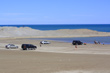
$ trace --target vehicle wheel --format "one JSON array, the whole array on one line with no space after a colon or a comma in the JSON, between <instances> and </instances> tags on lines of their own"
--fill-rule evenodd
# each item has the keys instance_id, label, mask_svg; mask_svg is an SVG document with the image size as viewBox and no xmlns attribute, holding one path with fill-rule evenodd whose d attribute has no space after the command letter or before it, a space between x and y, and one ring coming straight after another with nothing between
<instances>
[{"instance_id":1,"label":"vehicle wheel","mask_svg":"<svg viewBox=\"0 0 110 73\"><path fill-rule=\"evenodd\" d=\"M24 48L22 48L22 50L27 50Z\"/></svg>"},{"instance_id":2,"label":"vehicle wheel","mask_svg":"<svg viewBox=\"0 0 110 73\"><path fill-rule=\"evenodd\" d=\"M5 49L10 49L8 47Z\"/></svg>"},{"instance_id":3,"label":"vehicle wheel","mask_svg":"<svg viewBox=\"0 0 110 73\"><path fill-rule=\"evenodd\" d=\"M75 44L78 45L78 43Z\"/></svg>"},{"instance_id":4,"label":"vehicle wheel","mask_svg":"<svg viewBox=\"0 0 110 73\"><path fill-rule=\"evenodd\" d=\"M23 48L23 50L27 50L27 48Z\"/></svg>"}]
</instances>

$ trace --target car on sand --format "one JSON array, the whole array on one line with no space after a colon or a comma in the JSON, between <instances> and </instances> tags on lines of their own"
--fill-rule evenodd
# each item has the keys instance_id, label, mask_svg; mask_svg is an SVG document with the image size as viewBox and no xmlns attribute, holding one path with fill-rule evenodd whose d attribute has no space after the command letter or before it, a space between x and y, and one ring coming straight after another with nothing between
<instances>
[{"instance_id":1,"label":"car on sand","mask_svg":"<svg viewBox=\"0 0 110 73\"><path fill-rule=\"evenodd\" d=\"M22 44L21 46L22 50L36 50L37 46L36 46L32 44Z\"/></svg>"},{"instance_id":2,"label":"car on sand","mask_svg":"<svg viewBox=\"0 0 110 73\"><path fill-rule=\"evenodd\" d=\"M5 46L5 48L10 49L15 49L19 47L13 44L9 44Z\"/></svg>"},{"instance_id":3,"label":"car on sand","mask_svg":"<svg viewBox=\"0 0 110 73\"><path fill-rule=\"evenodd\" d=\"M75 45L82 45L84 43L79 40L73 40L72 44Z\"/></svg>"},{"instance_id":4,"label":"car on sand","mask_svg":"<svg viewBox=\"0 0 110 73\"><path fill-rule=\"evenodd\" d=\"M40 44L50 44L50 42L46 41L41 41Z\"/></svg>"}]
</instances>

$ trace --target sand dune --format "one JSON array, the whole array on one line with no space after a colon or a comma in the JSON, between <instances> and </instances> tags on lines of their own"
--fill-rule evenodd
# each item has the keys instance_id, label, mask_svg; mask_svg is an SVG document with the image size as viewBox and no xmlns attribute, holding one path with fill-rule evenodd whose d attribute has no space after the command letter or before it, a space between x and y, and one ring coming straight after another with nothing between
<instances>
[{"instance_id":1,"label":"sand dune","mask_svg":"<svg viewBox=\"0 0 110 73\"><path fill-rule=\"evenodd\" d=\"M71 29L67 29L53 30L43 31L34 29L27 27L19 27L21 28L13 27L0 27L0 35L1 33L0 37L46 37L44 38L49 37L85 37L100 36L110 36L110 33L106 32L100 32L92 30L86 29L73 29L69 30Z\"/></svg>"}]
</instances>

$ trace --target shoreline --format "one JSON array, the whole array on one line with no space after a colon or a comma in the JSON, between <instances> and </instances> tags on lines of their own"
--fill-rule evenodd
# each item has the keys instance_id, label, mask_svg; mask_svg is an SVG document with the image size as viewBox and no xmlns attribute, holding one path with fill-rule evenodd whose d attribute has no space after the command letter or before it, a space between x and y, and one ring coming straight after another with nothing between
<instances>
[{"instance_id":1,"label":"shoreline","mask_svg":"<svg viewBox=\"0 0 110 73\"><path fill-rule=\"evenodd\" d=\"M106 45L110 45L110 42L109 42L106 40L106 38L110 39L109 37L110 37L110 36L95 36L95 37L10 37L10 38L0 38L0 40L11 40L11 39L16 40L16 39L30 39L30 40L36 40L37 41L37 40L42 40L43 41L43 40L51 40L51 41L56 41L56 42L65 42L65 43L72 43L73 40L79 40L82 41L83 43L87 43L87 44L94 44L94 39L95 41L100 41L100 43L105 45L106 44ZM89 40L89 39L93 39L93 40ZM103 39L103 40L100 40L100 39ZM105 38L105 41L104 41ZM86 38L88 38L86 39ZM99 39L99 38L101 38ZM95 38L95 39L94 38ZM68 39L68 40L67 39ZM97 39L97 40L96 40Z\"/></svg>"},{"instance_id":2,"label":"shoreline","mask_svg":"<svg viewBox=\"0 0 110 73\"><path fill-rule=\"evenodd\" d=\"M110 37L110 36L102 35L104 36L100 35L96 36L92 36L86 35L88 36L34 36L28 37L30 36L26 37L0 37L0 39L19 39L32 38L75 38L78 37L76 38L85 37Z\"/></svg>"},{"instance_id":3,"label":"shoreline","mask_svg":"<svg viewBox=\"0 0 110 73\"><path fill-rule=\"evenodd\" d=\"M40 41L54 41L54 42L62 42L62 43L72 43L73 40L80 40L82 42L87 44L94 44L94 39L95 41L100 41L100 45L110 45L110 42L106 40L106 38L110 39L110 37L77 37L76 39L75 37L65 37L65 38L61 38L61 37L60 38L59 37L58 38L3 38L4 39L0 38L0 40L6 40L7 41L7 40L24 40L25 39L25 40L35 40L35 41L39 41L40 42ZM92 39L92 40L88 40L88 39ZM97 38L97 40L95 40ZM103 40L100 40L103 39ZM87 39L86 38L87 38ZM95 39L94 38L95 38ZM100 39L99 38L100 38ZM105 40L104 39L105 39Z\"/></svg>"}]
</instances>

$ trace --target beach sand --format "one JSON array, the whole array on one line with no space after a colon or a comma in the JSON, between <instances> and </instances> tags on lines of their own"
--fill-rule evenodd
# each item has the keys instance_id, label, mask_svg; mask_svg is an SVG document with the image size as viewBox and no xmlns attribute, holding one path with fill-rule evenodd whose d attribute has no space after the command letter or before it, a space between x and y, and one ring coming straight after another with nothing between
<instances>
[{"instance_id":1,"label":"beach sand","mask_svg":"<svg viewBox=\"0 0 110 73\"><path fill-rule=\"evenodd\" d=\"M0 73L110 73L110 45L94 44L90 44L77 46L77 48L70 43L61 42L51 41L50 40L51 44L43 44L40 48L40 43L39 45L40 40L36 40L22 39L0 39ZM35 50L31 50L23 51L21 48L21 44L24 44L22 43L33 44L37 46L37 49ZM5 49L5 45L9 44L10 43L14 44L18 46L20 47L17 49Z\"/></svg>"}]
</instances>

